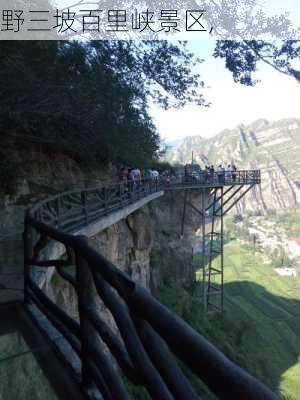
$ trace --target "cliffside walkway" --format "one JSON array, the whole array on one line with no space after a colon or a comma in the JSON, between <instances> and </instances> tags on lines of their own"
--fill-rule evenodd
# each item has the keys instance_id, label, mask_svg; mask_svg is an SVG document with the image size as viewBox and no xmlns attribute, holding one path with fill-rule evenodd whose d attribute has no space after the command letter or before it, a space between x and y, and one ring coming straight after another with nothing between
<instances>
[{"instance_id":1,"label":"cliffside walkway","mask_svg":"<svg viewBox=\"0 0 300 400\"><path fill-rule=\"evenodd\" d=\"M115 184L107 187L68 192L44 201L29 210L25 219L24 242L24 288L25 292L24 307L28 314L57 352L85 398L117 400L130 398L123 383L124 376L134 385L144 387L152 399L187 399L200 399L183 373L176 360L180 360L207 385L210 390L220 399L234 399L265 400L278 399L268 388L228 359L203 337L159 302L147 291L94 250L88 243L88 238L74 233L79 232L85 227L111 217L122 210L124 218L126 208L144 204L164 194L164 190L222 188L227 185L231 191L236 186L252 186L260 182L259 170L240 174L242 181L236 179L228 181L196 182L177 181L173 182L145 181L138 185ZM74 319L59 307L40 289L37 277L40 270L52 268L73 287L78 299L78 320ZM114 329L103 320L99 311L99 300L110 311L115 323ZM59 243L64 257L52 258L54 243ZM214 196L215 205L219 204Z\"/></svg>"},{"instance_id":2,"label":"cliffside walkway","mask_svg":"<svg viewBox=\"0 0 300 400\"><path fill-rule=\"evenodd\" d=\"M260 170L247 170L245 171L237 171L235 175L220 177L217 173L204 179L183 178L151 180L145 180L135 184L131 182L121 183L116 183L94 188L76 190L65 192L49 198L39 203L30 210L30 214L34 219L49 225L54 226L65 232L76 232L77 234L81 232L81 227L89 225L96 221L102 221L97 232L115 223L124 218L131 213L142 207L149 202L163 195L165 190L193 190L222 188L227 187L227 193L235 188L235 195L243 187L247 187L248 191L255 185L260 183ZM232 200L233 196L229 199Z\"/></svg>"}]
</instances>

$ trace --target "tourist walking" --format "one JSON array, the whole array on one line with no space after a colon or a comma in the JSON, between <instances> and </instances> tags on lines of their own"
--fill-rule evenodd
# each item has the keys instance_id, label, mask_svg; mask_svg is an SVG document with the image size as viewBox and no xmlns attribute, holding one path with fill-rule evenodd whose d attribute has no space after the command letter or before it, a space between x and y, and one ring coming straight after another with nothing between
<instances>
[{"instance_id":1,"label":"tourist walking","mask_svg":"<svg viewBox=\"0 0 300 400\"><path fill-rule=\"evenodd\" d=\"M234 183L236 181L237 173L237 168L234 163L233 165L232 163L232 179Z\"/></svg>"}]
</instances>

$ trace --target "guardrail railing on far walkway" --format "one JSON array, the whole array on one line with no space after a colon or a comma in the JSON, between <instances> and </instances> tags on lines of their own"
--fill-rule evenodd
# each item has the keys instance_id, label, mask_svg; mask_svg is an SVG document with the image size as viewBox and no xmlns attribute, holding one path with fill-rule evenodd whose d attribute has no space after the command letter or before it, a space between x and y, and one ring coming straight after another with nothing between
<instances>
[{"instance_id":1,"label":"guardrail railing on far walkway","mask_svg":"<svg viewBox=\"0 0 300 400\"><path fill-rule=\"evenodd\" d=\"M277 398L268 388L228 359L203 337L182 320L160 303L149 293L90 247L86 238L67 234L36 220L27 214L25 230L26 301L36 305L68 342L81 361L81 384L85 388L97 387L104 399L114 400L119 399L130 399L123 384L123 375L133 384L146 388L152 399L175 399L194 400L199 398L178 364L177 359L181 360L194 373L221 399L273 400ZM54 265L58 273L74 287L78 297L79 321L73 319L49 299L33 280L30 272L34 266L47 268ZM59 260L41 260L39 254L51 239L57 241L65 245L67 257ZM103 319L98 311L99 297L112 314L118 331L113 331ZM114 366L109 355L100 342L100 338L105 343L119 368ZM33 228L38 234L38 239L33 242L30 232ZM67 269L75 265L75 278Z\"/></svg>"},{"instance_id":2,"label":"guardrail railing on far walkway","mask_svg":"<svg viewBox=\"0 0 300 400\"><path fill-rule=\"evenodd\" d=\"M221 399L273 400L278 399L268 388L231 361L185 322L160 303L147 291L113 265L89 245L87 238L66 233L76 224L88 223L95 219L171 185L185 184L185 182L144 181L136 185L123 183L104 188L68 192L45 201L28 211L25 220L24 242L25 278L25 302L38 308L61 334L69 344L81 363L81 383L86 392L91 388L97 388L103 398L109 400L130 399L123 383L124 376L134 385L145 387L151 398L156 400L161 399L195 400L200 398L178 364L179 359L195 374ZM58 274L73 286L78 300L79 319L75 320L58 306L42 291L33 278L34 267L46 268L55 267ZM60 259L43 259L42 252L52 240L61 243L65 248L65 256ZM99 298L114 318L116 331L110 327L99 312ZM246 179L258 179L257 174L253 177L246 174ZM103 347L102 343L106 344L110 354ZM196 182L196 186L204 186Z\"/></svg>"}]
</instances>

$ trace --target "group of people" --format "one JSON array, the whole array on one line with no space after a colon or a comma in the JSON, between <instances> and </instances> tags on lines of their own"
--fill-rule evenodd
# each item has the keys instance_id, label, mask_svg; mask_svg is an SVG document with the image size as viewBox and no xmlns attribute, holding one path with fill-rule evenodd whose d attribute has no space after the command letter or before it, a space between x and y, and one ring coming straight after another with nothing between
<instances>
[{"instance_id":1,"label":"group of people","mask_svg":"<svg viewBox=\"0 0 300 400\"><path fill-rule=\"evenodd\" d=\"M228 164L227 168L226 168L221 164L215 169L214 165L209 166L205 166L205 169L206 181L212 181L217 179L219 183L225 183L226 180L232 179L232 181L236 181L237 171L237 167L233 164Z\"/></svg>"},{"instance_id":2,"label":"group of people","mask_svg":"<svg viewBox=\"0 0 300 400\"><path fill-rule=\"evenodd\" d=\"M187 165L185 168L185 179L191 179L195 181L199 181L202 183L211 183L217 181L224 184L226 181L230 180L235 181L237 176L237 167L233 164L229 164L226 169L221 163L217 168L213 165L206 165L204 169L201 169L199 165L197 170L191 170L191 165Z\"/></svg>"},{"instance_id":3,"label":"group of people","mask_svg":"<svg viewBox=\"0 0 300 400\"><path fill-rule=\"evenodd\" d=\"M143 180L145 179L158 180L160 175L158 171L157 170L149 169L144 169L140 170L139 168L135 167L122 167L119 172L118 176L120 182L127 182L140 183L142 179Z\"/></svg>"},{"instance_id":4,"label":"group of people","mask_svg":"<svg viewBox=\"0 0 300 400\"><path fill-rule=\"evenodd\" d=\"M223 184L227 181L236 181L237 175L237 167L233 164L229 164L226 168L221 164L216 167L213 165L206 165L204 169L201 169L199 165L194 169L195 165L186 165L184 168L184 179L186 180L201 181L201 183L211 183L216 182ZM176 180L180 175L176 174L176 169L173 172L165 170L161 174L156 170L148 168L149 169L140 169L136 167L122 167L118 173L118 178L119 182L124 182L130 184L139 185L144 180L150 180L155 181L162 180L169 184L173 179Z\"/></svg>"},{"instance_id":5,"label":"group of people","mask_svg":"<svg viewBox=\"0 0 300 400\"><path fill-rule=\"evenodd\" d=\"M233 164L228 164L227 168L226 168L221 164L215 169L213 165L209 166L205 166L205 171L207 175L213 178L215 178L215 174L216 174L219 182L225 182L226 179L231 179L234 181L236 180L237 172L237 167Z\"/></svg>"}]
</instances>

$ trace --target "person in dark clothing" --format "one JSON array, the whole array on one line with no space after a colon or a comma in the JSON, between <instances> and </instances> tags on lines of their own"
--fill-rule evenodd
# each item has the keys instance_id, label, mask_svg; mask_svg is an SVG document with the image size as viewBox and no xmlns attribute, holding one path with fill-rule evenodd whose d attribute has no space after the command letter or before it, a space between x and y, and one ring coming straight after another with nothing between
<instances>
[{"instance_id":1,"label":"person in dark clothing","mask_svg":"<svg viewBox=\"0 0 300 400\"><path fill-rule=\"evenodd\" d=\"M237 168L234 163L233 165L232 163L232 179L234 183L236 181L237 173Z\"/></svg>"},{"instance_id":2,"label":"person in dark clothing","mask_svg":"<svg viewBox=\"0 0 300 400\"><path fill-rule=\"evenodd\" d=\"M122 167L120 170L118 175L120 183L121 182L127 182L128 176L128 171L126 167Z\"/></svg>"},{"instance_id":3,"label":"person in dark clothing","mask_svg":"<svg viewBox=\"0 0 300 400\"><path fill-rule=\"evenodd\" d=\"M212 164L209 168L210 182L213 182L214 181L214 177L215 173L214 167Z\"/></svg>"},{"instance_id":4,"label":"person in dark clothing","mask_svg":"<svg viewBox=\"0 0 300 400\"><path fill-rule=\"evenodd\" d=\"M221 184L222 182L223 170L222 165L219 165L217 170L218 182L219 183Z\"/></svg>"}]
</instances>

